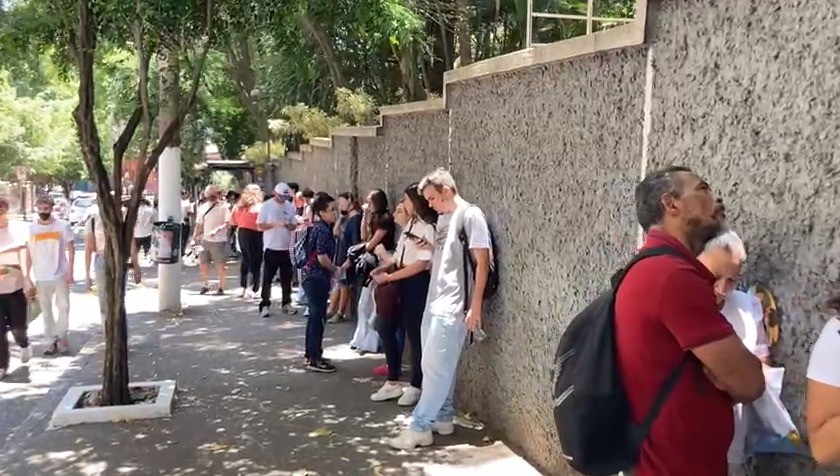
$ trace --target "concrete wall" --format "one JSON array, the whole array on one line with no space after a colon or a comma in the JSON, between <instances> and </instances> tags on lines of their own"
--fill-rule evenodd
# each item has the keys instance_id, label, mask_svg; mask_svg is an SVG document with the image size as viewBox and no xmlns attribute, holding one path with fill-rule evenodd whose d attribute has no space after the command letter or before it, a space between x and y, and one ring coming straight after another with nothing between
<instances>
[{"instance_id":1,"label":"concrete wall","mask_svg":"<svg viewBox=\"0 0 840 476\"><path fill-rule=\"evenodd\" d=\"M350 190L354 182L353 175L353 158L351 148L351 142L356 138L338 137L334 139L331 147L313 146L303 146L301 152L297 154L291 154L281 159L278 173L279 179L287 183L296 182L303 188L308 187L316 191L325 191L334 195Z\"/></svg>"},{"instance_id":2,"label":"concrete wall","mask_svg":"<svg viewBox=\"0 0 840 476\"><path fill-rule=\"evenodd\" d=\"M358 165L358 176L344 174L363 193L378 186L397 199L402 187L437 166L450 165L463 194L483 207L495 229L501 250L502 288L485 313L489 340L466 351L458 389L459 405L494 428L548 474L569 474L559 452L551 414L549 373L554 349L567 322L596 294L634 249L636 234L632 191L644 166L649 170L668 164L685 164L699 171L725 199L731 225L748 242L750 257L744 283L765 282L775 288L784 317L783 340L776 358L788 367L783 398L800 428L808 353L826 317L818 309L828 294L828 285L840 278L840 234L837 229L840 117L835 110L840 101L840 30L833 28L840 16L840 5L830 0L803 2L738 0L730 1L649 1L646 45L447 84L447 112L417 112L387 117L376 138L358 137L357 162L333 162L333 167ZM840 470L818 472L806 458L760 458L758 475L840 474ZM304 173L325 188L333 182L322 174L341 174L316 156ZM643 154L646 82L650 79L648 152Z\"/></svg>"},{"instance_id":3,"label":"concrete wall","mask_svg":"<svg viewBox=\"0 0 840 476\"><path fill-rule=\"evenodd\" d=\"M449 126L447 113L443 111L432 111L419 113L385 117L377 137L369 138L359 138L359 190L362 195L374 188L381 188L387 192L392 205L402 198L404 188L435 168L448 165L448 144L446 140Z\"/></svg>"},{"instance_id":4,"label":"concrete wall","mask_svg":"<svg viewBox=\"0 0 840 476\"><path fill-rule=\"evenodd\" d=\"M550 365L559 336L572 317L603 289L610 275L632 252L635 234L632 194L639 177L645 58L641 47L455 84L447 90L452 122L452 168L464 196L482 206L494 226L500 250L502 286L486 313L485 328L491 339L469 349L460 371L459 402L504 435L551 474L563 474L565 467L559 449L551 411Z\"/></svg>"},{"instance_id":5,"label":"concrete wall","mask_svg":"<svg viewBox=\"0 0 840 476\"><path fill-rule=\"evenodd\" d=\"M836 108L840 101L840 29L825 27L838 21L840 6L832 0L791 3L777 0L757 2L656 2L648 27L655 68L652 102L651 167L680 162L698 170L726 200L728 219L748 244L750 253L745 282L764 281L773 286L785 315L779 357L787 369L783 399L801 429L805 426L801 417L804 401L806 365L811 348L826 318L819 310L840 270L840 242L838 226L840 152L840 120ZM816 473L809 462L788 457L762 461L761 475L840 474L840 471Z\"/></svg>"}]
</instances>

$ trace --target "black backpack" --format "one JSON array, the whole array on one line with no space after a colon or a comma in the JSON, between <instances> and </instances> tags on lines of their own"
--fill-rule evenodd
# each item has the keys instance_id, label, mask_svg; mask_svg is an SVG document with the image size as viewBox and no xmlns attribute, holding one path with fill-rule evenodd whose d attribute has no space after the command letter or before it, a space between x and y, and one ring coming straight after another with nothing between
<instances>
[{"instance_id":1,"label":"black backpack","mask_svg":"<svg viewBox=\"0 0 840 476\"><path fill-rule=\"evenodd\" d=\"M490 238L491 248L491 260L486 285L483 294L484 299L492 298L498 292L499 283L498 251L494 231L487 221ZM465 281L464 285L466 298L465 301L467 308L469 307L470 294L469 289L469 280L471 275L474 276L476 265L474 258L469 248L469 240L465 228L462 228L459 233L459 239L462 245L464 256L464 271ZM469 270L466 269L469 265Z\"/></svg>"},{"instance_id":2,"label":"black backpack","mask_svg":"<svg viewBox=\"0 0 840 476\"><path fill-rule=\"evenodd\" d=\"M634 425L631 420L630 407L617 364L615 329L615 295L621 281L632 266L645 258L663 255L681 256L678 251L667 248L655 248L641 251L620 271L613 276L611 289L600 296L573 319L562 336L555 356L553 410L562 452L572 468L586 476L607 476L634 469L639 451L654 421L677 381L686 363L686 359L669 375L656 397L652 407L642 424Z\"/></svg>"}]
</instances>

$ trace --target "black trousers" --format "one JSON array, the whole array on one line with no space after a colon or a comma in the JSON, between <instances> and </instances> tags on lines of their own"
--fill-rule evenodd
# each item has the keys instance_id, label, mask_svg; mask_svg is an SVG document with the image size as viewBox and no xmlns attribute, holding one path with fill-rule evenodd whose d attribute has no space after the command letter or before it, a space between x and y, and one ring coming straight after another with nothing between
<instances>
[{"instance_id":1,"label":"black trousers","mask_svg":"<svg viewBox=\"0 0 840 476\"><path fill-rule=\"evenodd\" d=\"M251 275L252 290L256 293L259 289L262 263L263 259L263 232L242 228L238 228L238 238L241 251L240 272L240 282L242 288L248 288L248 276Z\"/></svg>"},{"instance_id":2,"label":"black trousers","mask_svg":"<svg viewBox=\"0 0 840 476\"><path fill-rule=\"evenodd\" d=\"M400 326L404 328L408 342L411 347L411 385L416 388L422 388L422 376L421 361L422 357L421 334L421 327L430 280L430 274L428 270L406 279L398 281L401 313L400 318L383 322L379 333L385 355L389 373L388 380L393 381L399 380L402 363L400 348L397 337L397 332Z\"/></svg>"},{"instance_id":3,"label":"black trousers","mask_svg":"<svg viewBox=\"0 0 840 476\"><path fill-rule=\"evenodd\" d=\"M9 346L7 335L7 331L11 330L13 336L15 341L22 349L29 345L27 334L27 321L28 305L27 300L22 290L18 290L14 292L6 294L0 294L0 332L2 332L2 336L0 336L0 368L8 369L10 357Z\"/></svg>"},{"instance_id":4,"label":"black trousers","mask_svg":"<svg viewBox=\"0 0 840 476\"><path fill-rule=\"evenodd\" d=\"M191 232L191 227L189 223L183 223L181 233L181 241L180 245L181 253L182 258L186 250L187 245L191 239L190 230Z\"/></svg>"},{"instance_id":5,"label":"black trousers","mask_svg":"<svg viewBox=\"0 0 840 476\"><path fill-rule=\"evenodd\" d=\"M270 307L271 301L271 288L274 277L279 271L282 291L282 296L281 305L291 304L292 300L292 276L294 273L289 250L276 250L266 249L263 258L264 265L262 285L260 309Z\"/></svg>"}]
</instances>

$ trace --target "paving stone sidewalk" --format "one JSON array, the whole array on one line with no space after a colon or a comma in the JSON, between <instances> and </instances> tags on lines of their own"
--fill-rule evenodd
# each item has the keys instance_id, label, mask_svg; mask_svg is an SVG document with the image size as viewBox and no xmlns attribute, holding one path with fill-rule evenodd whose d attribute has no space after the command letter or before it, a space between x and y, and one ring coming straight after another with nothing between
<instances>
[{"instance_id":1,"label":"paving stone sidewalk","mask_svg":"<svg viewBox=\"0 0 840 476\"><path fill-rule=\"evenodd\" d=\"M75 359L76 373L45 395L23 424L14 429L0 456L0 474L5 475L327 475L480 475L515 472L521 476L540 474L505 446L480 430L459 426L454 436L436 438L437 447L410 453L393 451L381 442L398 433L408 413L393 402L373 403L368 398L382 382L371 371L384 360L379 356L359 357L347 347L355 322L328 326L325 338L326 354L340 370L332 375L311 374L303 371L304 318L279 314L267 320L258 317L255 304L233 296L199 296L194 286L184 290L185 311L181 317L154 312L158 299L153 278L146 285L129 292L130 367L133 380L176 379L179 389L175 413L170 419L80 426L46 431L50 415L69 385L99 383L104 345L101 337L94 337Z\"/></svg>"}]
</instances>

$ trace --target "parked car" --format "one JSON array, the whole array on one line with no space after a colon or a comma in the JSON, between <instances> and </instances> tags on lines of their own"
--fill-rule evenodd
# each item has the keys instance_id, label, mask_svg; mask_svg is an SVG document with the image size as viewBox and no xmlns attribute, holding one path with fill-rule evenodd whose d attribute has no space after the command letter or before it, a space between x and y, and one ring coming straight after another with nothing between
<instances>
[{"instance_id":1,"label":"parked car","mask_svg":"<svg viewBox=\"0 0 840 476\"><path fill-rule=\"evenodd\" d=\"M96 201L95 195L90 195L86 196L82 196L74 200L68 215L68 220L72 226L85 222L90 212L92 206L95 205Z\"/></svg>"}]
</instances>

